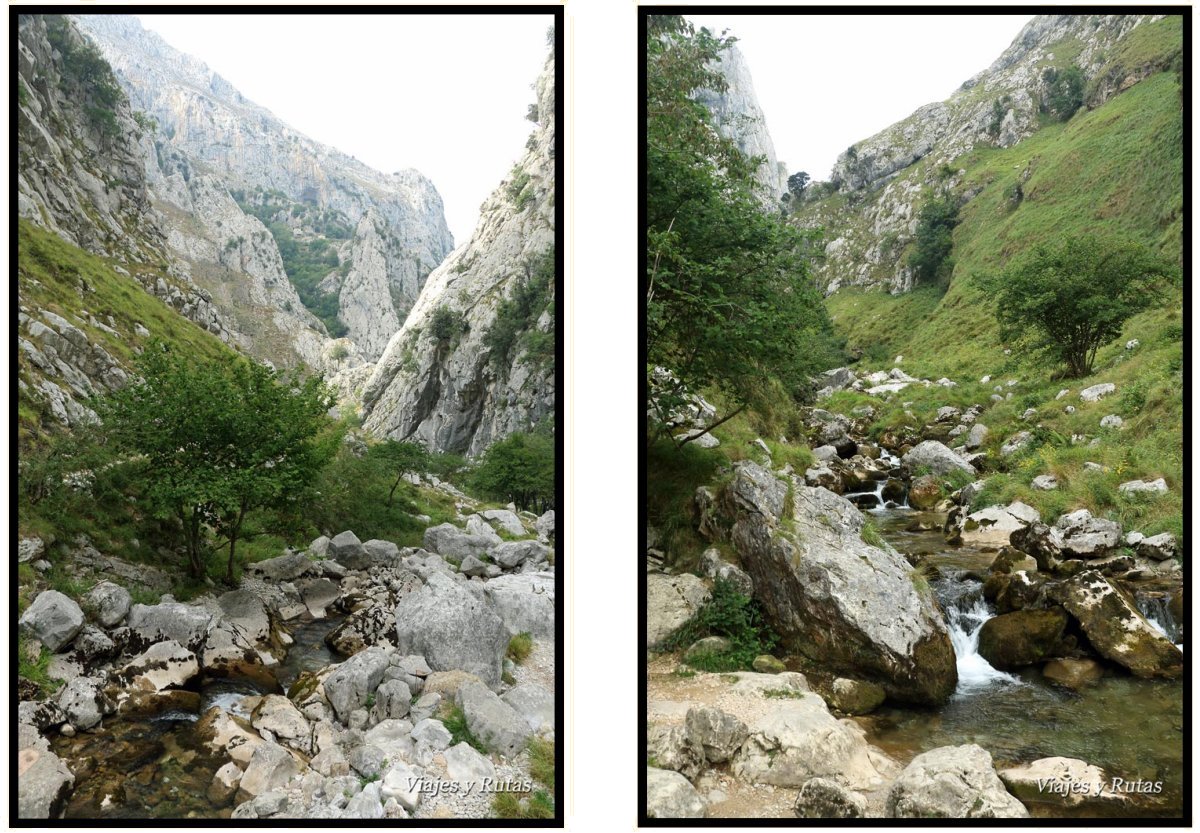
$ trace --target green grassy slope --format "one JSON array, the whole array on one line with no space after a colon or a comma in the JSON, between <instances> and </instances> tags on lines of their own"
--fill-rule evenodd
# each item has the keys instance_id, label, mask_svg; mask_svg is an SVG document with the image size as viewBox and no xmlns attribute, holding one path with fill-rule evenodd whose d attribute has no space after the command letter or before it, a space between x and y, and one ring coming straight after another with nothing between
<instances>
[{"instance_id":1,"label":"green grassy slope","mask_svg":"<svg viewBox=\"0 0 1200 833\"><path fill-rule=\"evenodd\" d=\"M994 385L1016 380L1012 398L990 408L980 420L993 429L987 447L998 469L978 503L1021 499L1039 508L1047 519L1083 505L1150 534L1166 529L1182 533L1182 294L1176 291L1163 305L1128 320L1120 338L1100 349L1092 376L1084 379L1057 380L1058 368L1001 343L991 301L979 280L1037 244L1080 233L1121 233L1180 263L1182 256L1182 111L1178 78L1170 66L1172 22L1152 26L1111 60L1123 66L1165 67L1093 111L1082 110L1066 124L1049 125L1010 149L979 148L954 163L964 174L960 190L980 190L962 209L954 237L955 270L947 293L924 287L897 297L880 291L842 290L827 299L831 318L850 346L866 354L859 371L890 367L894 356L903 354L906 372L932 379L949 376L959 388L908 389L888 403L877 399L881 425L924 425L940 405L988 404ZM1168 496L1136 500L1119 495L1115 486L1129 479L1161 477L1172 487ZM1000 461L997 447L1012 433L1041 423L1040 448ZM1098 382L1115 382L1118 393L1096 404L1080 403L1078 391ZM1032 477L1050 471L1064 483L1057 492L1035 492L1028 487ZM843 395L831 402L838 411L865 403L866 397ZM1115 413L1126 419L1122 430L1099 429L1100 418ZM1017 181L1023 181L1023 199L1017 204L1010 196ZM1085 472L1085 460L1105 465L1108 472ZM1036 418L1020 420L1027 408L1037 409ZM1139 339L1137 350L1123 349L1128 339ZM1054 397L1063 387L1072 392L1059 401Z\"/></svg>"}]
</instances>

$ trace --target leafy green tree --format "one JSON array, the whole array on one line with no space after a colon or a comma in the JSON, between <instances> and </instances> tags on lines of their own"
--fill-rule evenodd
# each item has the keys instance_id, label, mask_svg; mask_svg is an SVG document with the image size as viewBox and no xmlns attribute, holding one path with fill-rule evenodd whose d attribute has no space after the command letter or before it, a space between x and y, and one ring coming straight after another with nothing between
<instances>
[{"instance_id":1,"label":"leafy green tree","mask_svg":"<svg viewBox=\"0 0 1200 833\"><path fill-rule=\"evenodd\" d=\"M117 452L136 456L147 475L146 499L159 517L176 516L184 528L190 570L194 577L203 577L207 559L206 526L224 534L229 548L226 581L233 582L237 542L248 511L260 508L286 508L302 500L315 476L336 452L340 437L326 414L335 399L319 379L282 376L264 366L245 360L219 362L181 356L157 341L148 346L138 364L139 379L99 404L110 443Z\"/></svg>"},{"instance_id":2,"label":"leafy green tree","mask_svg":"<svg viewBox=\"0 0 1200 833\"><path fill-rule=\"evenodd\" d=\"M802 194L805 188L810 181L810 176L807 172L801 171L790 176L787 181L787 185L790 193L798 197Z\"/></svg>"},{"instance_id":3,"label":"leafy green tree","mask_svg":"<svg viewBox=\"0 0 1200 833\"><path fill-rule=\"evenodd\" d=\"M930 199L923 205L919 215L913 250L910 254L908 263L913 272L915 281L919 283L947 285L953 269L953 260L951 256L953 245L952 233L959 221L957 199L948 193Z\"/></svg>"},{"instance_id":4,"label":"leafy green tree","mask_svg":"<svg viewBox=\"0 0 1200 833\"><path fill-rule=\"evenodd\" d=\"M1062 71L1050 66L1044 71L1043 78L1047 84L1047 90L1043 103L1043 109L1060 121L1067 121L1082 106L1085 81L1083 74L1078 66L1072 65Z\"/></svg>"},{"instance_id":5,"label":"leafy green tree","mask_svg":"<svg viewBox=\"0 0 1200 833\"><path fill-rule=\"evenodd\" d=\"M489 447L471 478L473 488L484 495L513 502L518 508L541 512L551 507L555 492L555 466L556 458L553 438L545 433L515 433Z\"/></svg>"},{"instance_id":6,"label":"leafy green tree","mask_svg":"<svg viewBox=\"0 0 1200 833\"><path fill-rule=\"evenodd\" d=\"M395 479L389 491L386 503L389 508L392 504L395 492L406 475L428 470L431 455L423 446L411 441L402 442L393 440L387 440L371 448L371 455L395 475Z\"/></svg>"},{"instance_id":7,"label":"leafy green tree","mask_svg":"<svg viewBox=\"0 0 1200 833\"><path fill-rule=\"evenodd\" d=\"M461 314L447 306L443 305L436 308L431 316L430 323L430 333L439 344L447 344L457 335L462 332L464 325L464 320Z\"/></svg>"},{"instance_id":8,"label":"leafy green tree","mask_svg":"<svg viewBox=\"0 0 1200 833\"><path fill-rule=\"evenodd\" d=\"M1176 279L1173 266L1141 245L1115 238L1087 235L1067 239L1057 244L1040 246L987 282L997 299L996 313L1005 339L1024 339L1067 365L1070 376L1081 377L1091 373L1098 347L1120 336L1124 321L1158 302L1167 286Z\"/></svg>"},{"instance_id":9,"label":"leafy green tree","mask_svg":"<svg viewBox=\"0 0 1200 833\"><path fill-rule=\"evenodd\" d=\"M830 327L820 294L808 278L807 260L812 234L786 225L777 214L769 217L754 194L754 174L762 159L748 156L715 129L710 111L695 99L700 90L724 91L727 85L714 66L732 41L695 28L680 16L650 16L647 35L646 118L646 274L645 278L647 377L660 365L673 373L668 382L658 378L651 403L658 430L666 428L686 392L716 387L733 405L724 420L762 398L774 380L782 381L794 394L803 394L809 376L838 360L829 338Z\"/></svg>"}]
</instances>

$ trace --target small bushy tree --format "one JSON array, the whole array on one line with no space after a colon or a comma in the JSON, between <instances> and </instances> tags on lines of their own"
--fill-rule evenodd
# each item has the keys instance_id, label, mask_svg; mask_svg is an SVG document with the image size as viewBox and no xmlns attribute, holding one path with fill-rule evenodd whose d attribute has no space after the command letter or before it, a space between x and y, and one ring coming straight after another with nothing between
<instances>
[{"instance_id":1,"label":"small bushy tree","mask_svg":"<svg viewBox=\"0 0 1200 833\"><path fill-rule=\"evenodd\" d=\"M425 448L417 443L409 441L402 442L391 440L386 440L371 449L371 455L396 477L389 491L386 504L389 508L392 504L395 492L405 475L428 470L431 455Z\"/></svg>"},{"instance_id":2,"label":"small bushy tree","mask_svg":"<svg viewBox=\"0 0 1200 833\"><path fill-rule=\"evenodd\" d=\"M913 249L907 261L917 283L946 285L953 269L952 251L953 247L952 233L958 222L958 202L952 194L946 194L929 199L924 205L919 214Z\"/></svg>"},{"instance_id":3,"label":"small bushy tree","mask_svg":"<svg viewBox=\"0 0 1200 833\"><path fill-rule=\"evenodd\" d=\"M1043 102L1043 109L1060 121L1067 121L1082 106L1085 81L1083 74L1078 66L1072 65L1062 70L1051 67L1044 71L1043 78L1047 84L1047 90Z\"/></svg>"},{"instance_id":4,"label":"small bushy tree","mask_svg":"<svg viewBox=\"0 0 1200 833\"><path fill-rule=\"evenodd\" d=\"M335 399L319 379L284 376L252 361L237 359L223 362L185 357L154 341L138 361L138 380L99 403L106 433L115 452L132 455L145 471L147 501L157 515L177 518L183 526L191 574L198 578L204 576L207 558L206 527L225 535L229 550L226 580L233 582L237 542L248 511L260 508L286 508L302 499L316 475L335 454L340 438L326 414Z\"/></svg>"},{"instance_id":5,"label":"small bushy tree","mask_svg":"<svg viewBox=\"0 0 1200 833\"><path fill-rule=\"evenodd\" d=\"M474 489L483 495L512 502L519 508L540 512L552 507L555 491L555 449L552 436L541 433L516 433L492 445L486 452L471 478Z\"/></svg>"},{"instance_id":6,"label":"small bushy tree","mask_svg":"<svg viewBox=\"0 0 1200 833\"><path fill-rule=\"evenodd\" d=\"M1067 239L1055 245L1040 246L987 282L997 299L996 313L1005 339L1024 339L1067 365L1069 376L1082 377L1091 373L1098 347L1120 336L1124 321L1155 304L1175 273L1170 264L1141 245L1114 238L1087 235Z\"/></svg>"}]
</instances>

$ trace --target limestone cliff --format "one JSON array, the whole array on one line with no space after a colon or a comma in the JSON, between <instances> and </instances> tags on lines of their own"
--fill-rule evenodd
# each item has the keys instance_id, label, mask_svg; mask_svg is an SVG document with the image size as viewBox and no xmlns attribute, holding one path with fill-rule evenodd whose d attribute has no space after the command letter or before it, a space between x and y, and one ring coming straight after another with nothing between
<instances>
[{"instance_id":1,"label":"limestone cliff","mask_svg":"<svg viewBox=\"0 0 1200 833\"><path fill-rule=\"evenodd\" d=\"M337 323L369 359L377 357L408 312L429 272L442 261L454 244L444 219L441 198L427 178L412 169L383 174L340 152L300 134L264 108L252 102L199 60L177 51L129 15L79 15L76 19L98 44L136 107L153 117L159 125L153 161L176 156L239 196L243 209L275 227L287 226L301 245L316 239L340 242L343 229L353 238L349 247L336 246L346 256L328 270L342 265L351 272L323 285L326 293L336 293ZM209 227L208 237L222 244L230 238ZM368 253L361 264L352 259L356 253ZM321 299L306 298L313 307Z\"/></svg>"},{"instance_id":2,"label":"limestone cliff","mask_svg":"<svg viewBox=\"0 0 1200 833\"><path fill-rule=\"evenodd\" d=\"M554 327L555 163L555 75L552 55L536 83L538 123L518 163L482 206L480 220L469 242L455 250L429 277L403 327L392 338L363 392L364 427L380 436L416 440L433 449L478 455L496 440L516 431L528 431L555 412L553 341Z\"/></svg>"},{"instance_id":3,"label":"limestone cliff","mask_svg":"<svg viewBox=\"0 0 1200 833\"><path fill-rule=\"evenodd\" d=\"M778 160L763 111L758 101L749 67L741 51L734 45L723 51L717 68L728 87L721 93L710 90L701 91L697 99L709 108L722 135L736 142L740 150L750 156L762 157L764 161L759 167L755 176L763 202L772 207L777 206L780 198L787 189L787 171L783 163Z\"/></svg>"},{"instance_id":4,"label":"limestone cliff","mask_svg":"<svg viewBox=\"0 0 1200 833\"><path fill-rule=\"evenodd\" d=\"M978 149L1011 147L1037 132L1047 121L1047 103L1056 73L1078 66L1084 81L1083 105L1092 109L1161 68L1160 53L1150 60L1140 60L1136 39L1153 37L1145 28L1161 19L1161 15L1042 15L1030 21L993 65L967 80L948 100L923 106L907 118L852 146L837 159L829 183L813 183L795 214L797 224L825 228L825 258L817 262L815 272L830 293L843 286L882 286L894 293L910 290L914 282L906 261L907 248L915 233L920 206L931 189L953 193L963 203L975 195L962 188L955 160Z\"/></svg>"}]
</instances>

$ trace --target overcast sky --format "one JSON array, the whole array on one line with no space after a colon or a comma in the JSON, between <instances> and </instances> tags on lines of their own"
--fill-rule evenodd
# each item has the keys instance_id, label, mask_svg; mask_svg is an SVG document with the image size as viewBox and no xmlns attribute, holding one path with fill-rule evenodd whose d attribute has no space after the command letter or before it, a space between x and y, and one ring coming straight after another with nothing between
<instances>
[{"instance_id":1,"label":"overcast sky","mask_svg":"<svg viewBox=\"0 0 1200 833\"><path fill-rule=\"evenodd\" d=\"M430 178L439 192L456 245L467 241L475 227L479 207L516 162L533 127L524 117L535 96L532 88L548 53L544 32L553 22L552 15L236 15L138 15L143 23L177 49L201 59L249 98L301 132L385 172L414 167Z\"/></svg>"},{"instance_id":2,"label":"overcast sky","mask_svg":"<svg viewBox=\"0 0 1200 833\"><path fill-rule=\"evenodd\" d=\"M989 66L1012 41L1031 15L711 15L687 15L692 22L719 32L727 27L745 56L778 158L786 163L790 174L804 169L816 180L826 180L838 155L853 144L902 119L924 104L946 99L967 79Z\"/></svg>"}]
</instances>

